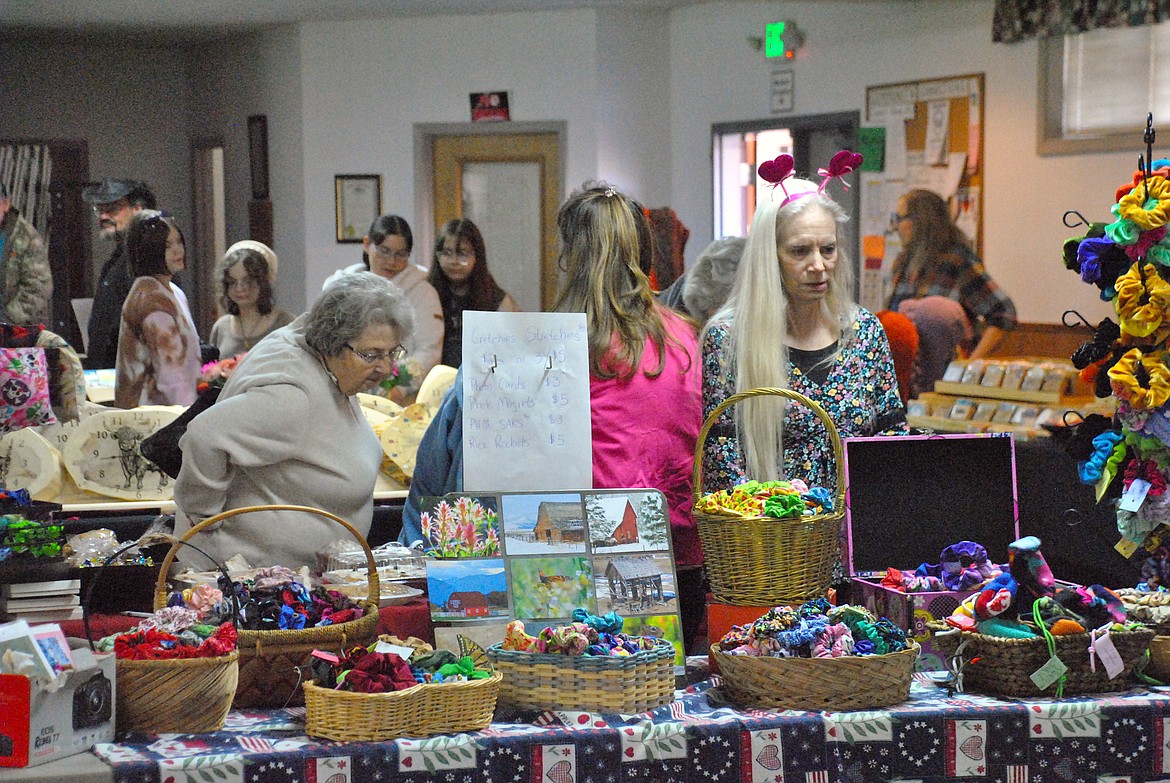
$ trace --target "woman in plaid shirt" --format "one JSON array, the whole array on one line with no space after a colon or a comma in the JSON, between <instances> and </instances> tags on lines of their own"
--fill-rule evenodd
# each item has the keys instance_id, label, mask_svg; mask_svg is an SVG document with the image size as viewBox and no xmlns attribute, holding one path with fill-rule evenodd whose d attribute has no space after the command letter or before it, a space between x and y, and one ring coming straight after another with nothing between
<instances>
[{"instance_id":1,"label":"woman in plaid shirt","mask_svg":"<svg viewBox=\"0 0 1170 783\"><path fill-rule=\"evenodd\" d=\"M918 391L929 390L942 373L958 347L966 348L971 359L986 357L1001 340L1004 332L1015 328L1017 320L1014 304L987 273L982 262L969 246L967 239L951 218L947 202L933 191L915 189L900 198L894 219L904 248L894 263L892 278L893 288L888 309L904 313L914 321L919 330L920 357L915 386Z\"/></svg>"}]
</instances>

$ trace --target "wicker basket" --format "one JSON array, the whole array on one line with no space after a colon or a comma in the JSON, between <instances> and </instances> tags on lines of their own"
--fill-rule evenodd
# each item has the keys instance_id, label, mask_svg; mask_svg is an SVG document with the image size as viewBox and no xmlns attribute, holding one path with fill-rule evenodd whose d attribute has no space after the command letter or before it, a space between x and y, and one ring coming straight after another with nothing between
<instances>
[{"instance_id":1,"label":"wicker basket","mask_svg":"<svg viewBox=\"0 0 1170 783\"><path fill-rule=\"evenodd\" d=\"M885 655L847 656L832 658L788 658L725 654L717 642L711 646L711 653L719 667L728 699L739 705L752 708L841 711L871 709L893 705L907 700L919 648L916 644L906 650Z\"/></svg>"},{"instance_id":2,"label":"wicker basket","mask_svg":"<svg viewBox=\"0 0 1170 783\"><path fill-rule=\"evenodd\" d=\"M836 463L837 490L832 513L780 520L763 516L747 517L731 513L715 514L694 510L693 514L701 541L712 592L719 603L750 606L773 606L783 604L798 604L826 595L831 583L833 565L839 553L841 528L845 507L845 485L843 448L833 421L819 404L798 393L778 388L759 388L731 396L715 408L705 421L698 436L693 472L693 500L697 507L702 491L703 448L709 432L725 409L738 402L762 396L778 396L801 403L810 408L827 428Z\"/></svg>"},{"instance_id":3,"label":"wicker basket","mask_svg":"<svg viewBox=\"0 0 1170 783\"><path fill-rule=\"evenodd\" d=\"M1052 696L1056 689L1055 684L1044 690L1039 689L1030 678L1031 674L1043 666L1051 657L1045 638L1010 639L969 632L935 633L933 643L949 657L954 656L961 642L967 642L961 652L963 690L1016 697ZM1099 660L1093 672L1088 649L1091 637L1088 633L1054 636L1057 657L1068 667L1062 693L1067 696L1125 690L1130 687L1132 674L1150 646L1155 633L1152 629L1143 628L1137 630L1111 633L1110 637L1124 664L1123 673L1111 680ZM939 630L940 626L931 623L932 630Z\"/></svg>"},{"instance_id":4,"label":"wicker basket","mask_svg":"<svg viewBox=\"0 0 1170 783\"><path fill-rule=\"evenodd\" d=\"M239 650L221 657L166 660L116 660L116 724L119 732L136 731L154 734L169 733L204 733L222 729L236 691L239 666Z\"/></svg>"},{"instance_id":5,"label":"wicker basket","mask_svg":"<svg viewBox=\"0 0 1170 783\"><path fill-rule=\"evenodd\" d=\"M488 657L503 675L500 702L510 707L539 710L572 710L635 714L669 703L674 700L674 647L669 641L659 639L653 648L621 657L551 654L504 650L499 642L487 649Z\"/></svg>"},{"instance_id":6,"label":"wicker basket","mask_svg":"<svg viewBox=\"0 0 1170 783\"><path fill-rule=\"evenodd\" d=\"M357 645L367 646L376 640L379 616L377 602L361 602L365 612L358 620L333 625L295 630L263 631L240 629L237 646L240 655L239 681L233 706L237 708L250 707L282 707L302 704L304 692L298 687L303 680L298 667L305 665L314 649L340 650ZM372 553L364 537L346 521L328 512L307 506L287 505L263 505L244 507L223 512L205 519L185 532L180 541L184 543L200 531L229 518L254 511L283 510L317 514L342 526L356 538L365 552L368 571L368 596L380 596L377 568ZM165 606L167 597L166 578L177 551L177 544L165 556L156 586L154 604L156 608Z\"/></svg>"},{"instance_id":7,"label":"wicker basket","mask_svg":"<svg viewBox=\"0 0 1170 783\"><path fill-rule=\"evenodd\" d=\"M422 684L402 691L378 694L356 693L325 688L310 682L304 683L307 735L339 741L381 741L404 737L425 737L438 734L480 730L490 725L503 679L500 672L493 672L489 678L461 682Z\"/></svg>"}]
</instances>

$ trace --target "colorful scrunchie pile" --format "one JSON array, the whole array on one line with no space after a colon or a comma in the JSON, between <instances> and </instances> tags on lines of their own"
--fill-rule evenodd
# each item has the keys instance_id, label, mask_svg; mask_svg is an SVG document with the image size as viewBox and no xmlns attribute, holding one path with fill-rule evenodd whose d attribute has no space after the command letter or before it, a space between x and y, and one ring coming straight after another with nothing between
<instances>
[{"instance_id":1,"label":"colorful scrunchie pile","mask_svg":"<svg viewBox=\"0 0 1170 783\"><path fill-rule=\"evenodd\" d=\"M784 606L774 607L748 626L735 626L720 640L720 648L726 653L737 655L781 657L838 657L848 655L878 655L905 650L909 645L904 631L885 619L879 620L865 608L851 605L832 607L822 598L798 607Z\"/></svg>"},{"instance_id":2,"label":"colorful scrunchie pile","mask_svg":"<svg viewBox=\"0 0 1170 783\"><path fill-rule=\"evenodd\" d=\"M938 577L946 590L957 591L965 591L974 589L999 575L1003 569L989 560L986 549L981 544L971 541L959 541L944 548L940 555L940 562L936 564L921 563L915 572L918 577Z\"/></svg>"},{"instance_id":3,"label":"colorful scrunchie pile","mask_svg":"<svg viewBox=\"0 0 1170 783\"><path fill-rule=\"evenodd\" d=\"M171 632L162 629L162 625L154 627L141 625L127 633L103 639L97 646L99 650L113 650L117 658L125 660L159 660L216 657L230 653L236 647L237 635L236 629L228 622L217 626L192 624ZM172 622L169 627L177 628Z\"/></svg>"},{"instance_id":4,"label":"colorful scrunchie pile","mask_svg":"<svg viewBox=\"0 0 1170 783\"><path fill-rule=\"evenodd\" d=\"M232 609L229 589L235 591L239 602L239 612L235 623L238 628L249 630L294 630L331 625L359 619L366 610L345 594L318 586L311 591L299 582L292 579L292 572L282 568L272 573L260 572L251 579L226 585L220 576L218 589L205 585L170 594L167 605L194 608L206 618L225 620L231 617Z\"/></svg>"},{"instance_id":5,"label":"colorful scrunchie pile","mask_svg":"<svg viewBox=\"0 0 1170 783\"><path fill-rule=\"evenodd\" d=\"M14 555L24 555L35 558L55 557L61 555L64 535L64 526L60 524L29 519L20 513L0 515L0 562Z\"/></svg>"},{"instance_id":6,"label":"colorful scrunchie pile","mask_svg":"<svg viewBox=\"0 0 1170 783\"><path fill-rule=\"evenodd\" d=\"M502 649L507 650L539 653L609 657L625 657L643 650L653 649L657 644L657 640L651 637L630 636L625 634L598 630L597 625L613 626L612 619L608 622L586 613L586 617L593 621L593 626L582 621L555 627L546 627L535 637L526 632L523 620L514 620L507 625ZM605 618L620 617L611 613ZM617 628L622 627L619 621Z\"/></svg>"},{"instance_id":7,"label":"colorful scrunchie pile","mask_svg":"<svg viewBox=\"0 0 1170 783\"><path fill-rule=\"evenodd\" d=\"M748 517L767 516L778 518L788 518L833 512L833 498L827 489L822 487L809 488L802 480L795 479L786 481L759 482L751 479L728 490L721 490L703 495L696 505L696 509L705 513Z\"/></svg>"}]
</instances>

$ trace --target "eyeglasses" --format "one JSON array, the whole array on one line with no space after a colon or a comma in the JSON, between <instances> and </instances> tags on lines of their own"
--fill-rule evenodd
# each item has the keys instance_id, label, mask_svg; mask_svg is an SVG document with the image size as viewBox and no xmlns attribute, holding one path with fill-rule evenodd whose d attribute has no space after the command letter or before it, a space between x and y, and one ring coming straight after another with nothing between
<instances>
[{"instance_id":1,"label":"eyeglasses","mask_svg":"<svg viewBox=\"0 0 1170 783\"><path fill-rule=\"evenodd\" d=\"M445 248L436 251L436 255L442 260L449 261L454 258L458 258L461 263L469 263L475 259L475 254L474 250L462 250L455 251Z\"/></svg>"},{"instance_id":2,"label":"eyeglasses","mask_svg":"<svg viewBox=\"0 0 1170 783\"><path fill-rule=\"evenodd\" d=\"M383 257L399 261L408 261L412 251L406 249L395 251L380 245L375 245L374 249L377 254Z\"/></svg>"},{"instance_id":3,"label":"eyeglasses","mask_svg":"<svg viewBox=\"0 0 1170 783\"><path fill-rule=\"evenodd\" d=\"M388 352L376 351L359 351L347 342L342 345L367 364L374 365L385 362L393 363L399 361L406 354L406 350L401 344L396 346Z\"/></svg>"},{"instance_id":4,"label":"eyeglasses","mask_svg":"<svg viewBox=\"0 0 1170 783\"><path fill-rule=\"evenodd\" d=\"M895 213L892 217L892 222L896 224L906 220L909 220L911 216L908 214L903 214Z\"/></svg>"}]
</instances>

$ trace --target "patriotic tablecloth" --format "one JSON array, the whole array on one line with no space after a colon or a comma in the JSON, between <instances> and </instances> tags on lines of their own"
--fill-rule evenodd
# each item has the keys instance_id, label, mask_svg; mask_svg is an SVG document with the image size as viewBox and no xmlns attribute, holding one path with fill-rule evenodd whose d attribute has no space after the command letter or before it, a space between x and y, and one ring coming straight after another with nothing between
<instances>
[{"instance_id":1,"label":"patriotic tablecloth","mask_svg":"<svg viewBox=\"0 0 1170 783\"><path fill-rule=\"evenodd\" d=\"M634 781L714 783L870 783L874 781L958 781L1136 783L1170 782L1170 689L1138 690L1100 697L1059 700L1006 700L967 694L951 696L924 678L914 681L910 701L885 710L842 713L743 711L722 704L717 678L679 692L675 703L637 716L568 712L515 714L481 732L414 740L344 743L314 740L304 734L304 710L233 711L223 731L201 735L128 735L122 742L97 746L94 751L112 766L118 783L583 783Z\"/></svg>"}]
</instances>

